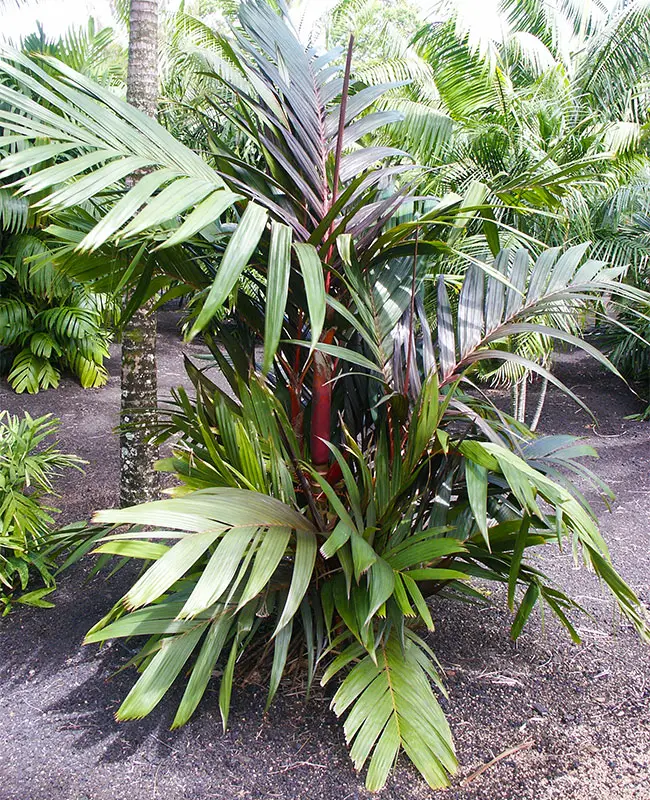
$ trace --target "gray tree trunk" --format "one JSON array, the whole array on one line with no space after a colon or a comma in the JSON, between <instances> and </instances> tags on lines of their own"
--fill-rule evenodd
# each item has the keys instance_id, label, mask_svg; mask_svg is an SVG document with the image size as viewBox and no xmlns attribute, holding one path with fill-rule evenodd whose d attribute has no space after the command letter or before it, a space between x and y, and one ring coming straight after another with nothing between
<instances>
[{"instance_id":1,"label":"gray tree trunk","mask_svg":"<svg viewBox=\"0 0 650 800\"><path fill-rule=\"evenodd\" d=\"M139 310L127 324L123 330L121 372L121 419L125 428L120 437L121 455L120 499L122 507L153 499L158 495L158 474L152 469L157 456L157 449L150 440L155 422L157 399L156 336L156 318L150 305ZM158 88L158 0L131 0L127 94L128 102L152 117L156 116Z\"/></svg>"},{"instance_id":2,"label":"gray tree trunk","mask_svg":"<svg viewBox=\"0 0 650 800\"><path fill-rule=\"evenodd\" d=\"M528 373L525 373L520 382L519 391L519 405L516 417L518 421L525 424L527 405L527 383Z\"/></svg>"},{"instance_id":3,"label":"gray tree trunk","mask_svg":"<svg viewBox=\"0 0 650 800\"><path fill-rule=\"evenodd\" d=\"M544 377L542 381L541 387L534 416L530 428L534 432L536 431L541 418L548 388L548 378Z\"/></svg>"},{"instance_id":4,"label":"gray tree trunk","mask_svg":"<svg viewBox=\"0 0 650 800\"><path fill-rule=\"evenodd\" d=\"M518 419L519 401L519 381L514 381L511 386L511 410L513 418L516 420Z\"/></svg>"}]
</instances>

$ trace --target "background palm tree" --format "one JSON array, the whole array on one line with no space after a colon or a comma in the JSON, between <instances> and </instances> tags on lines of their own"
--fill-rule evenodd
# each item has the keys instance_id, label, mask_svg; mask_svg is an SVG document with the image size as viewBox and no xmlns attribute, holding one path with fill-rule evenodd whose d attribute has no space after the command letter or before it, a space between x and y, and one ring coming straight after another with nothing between
<instances>
[{"instance_id":1,"label":"background palm tree","mask_svg":"<svg viewBox=\"0 0 650 800\"><path fill-rule=\"evenodd\" d=\"M0 359L3 374L7 372L10 385L18 392L36 392L58 384L62 369L73 374L85 388L102 386L109 377L102 364L108 356L109 329L116 316L117 306L105 295L95 293L81 281L68 279L58 271L55 252L58 244L47 231L48 218L38 212L38 197L20 199L13 196L10 188L0 184ZM71 28L58 40L48 39L40 23L34 33L23 38L21 45L23 52L54 56L102 84L119 91L123 88L126 70L125 58L111 28L98 28L91 17L85 26Z\"/></svg>"},{"instance_id":2,"label":"background palm tree","mask_svg":"<svg viewBox=\"0 0 650 800\"><path fill-rule=\"evenodd\" d=\"M417 28L417 19L411 20L411 35L385 19L372 23L379 0L342 0L328 18L328 29L338 40L360 28L382 34L364 37L373 44L354 73L363 80L366 70L373 80L411 79L408 85L395 88L380 101L384 108L402 110L404 121L375 133L376 143L404 147L428 167L421 190L441 195L449 192L491 203L495 217L491 246L522 243L540 253L540 243L561 245L589 239L595 243L594 254L628 269L628 280L645 288L648 253L646 230L650 184L646 126L647 89L650 72L650 4L644 1L615 3L609 11L599 2L574 3L500 0L491 19L473 13L474 3L457 0L439 3L436 21ZM457 254L455 269L462 274L472 258L486 259L490 250L477 220L465 226L453 244ZM491 380L513 386L513 414L525 418L527 373L518 365L508 363L489 373ZM515 337L510 347L541 363L550 364L550 341L529 334ZM539 420L539 405L532 422Z\"/></svg>"}]
</instances>

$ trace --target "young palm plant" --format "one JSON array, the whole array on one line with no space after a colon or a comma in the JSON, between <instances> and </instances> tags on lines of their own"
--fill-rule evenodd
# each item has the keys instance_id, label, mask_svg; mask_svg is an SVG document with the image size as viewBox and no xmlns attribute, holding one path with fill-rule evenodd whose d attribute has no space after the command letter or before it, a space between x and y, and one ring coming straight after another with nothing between
<instances>
[{"instance_id":1,"label":"young palm plant","mask_svg":"<svg viewBox=\"0 0 650 800\"><path fill-rule=\"evenodd\" d=\"M8 374L9 383L16 391L33 393L58 385L62 370L67 370L78 378L84 389L105 385L108 375L103 364L108 355L109 329L114 310L106 297L88 290L82 283L68 279L59 272L52 251L52 241L41 229L42 218L38 209L38 197L16 198L4 183L0 188L0 325L1 371ZM50 54L59 58L103 84L120 87L122 71L119 66L119 51L110 28L97 29L91 18L85 28L71 28L65 36L56 41L48 41L41 26L20 42L23 52Z\"/></svg>"},{"instance_id":2,"label":"young palm plant","mask_svg":"<svg viewBox=\"0 0 650 800\"><path fill-rule=\"evenodd\" d=\"M621 610L645 638L649 633L640 601L614 570L590 509L566 483L565 471L585 471L576 458L591 451L564 438L533 440L526 429L476 395L470 378L480 362L509 361L554 377L501 344L513 335L534 332L582 347L607 364L599 353L572 334L562 320L610 292L631 300L640 296L603 263L585 259L586 247L546 251L532 264L526 250L502 251L492 264L478 262L465 275L458 300L452 304L442 267L449 237L474 212L457 195L441 199L410 197L412 166L405 154L396 148L362 146L365 135L397 117L370 108L388 87L356 86L351 71L351 47L343 67L338 50L323 55L302 47L283 18L260 0L243 1L230 37L215 35L229 69L212 77L223 87L200 117L209 147L199 156L153 122L72 70L49 59L46 70L18 53L7 52L1 68L15 86L0 86L0 125L23 149L3 160L1 175L15 176L21 192L48 192L42 205L59 218L51 231L63 241L58 255L70 273L92 274L94 261L86 254L107 244L142 250L113 280L132 283L139 303L161 292L200 290L190 336L202 331L231 390L224 392L189 363L197 399L178 392L161 437L180 434L171 460L162 464L182 480L169 499L126 509L100 512L95 520L130 527L105 538L99 552L146 560L149 567L120 602L87 636L90 643L117 637L148 637L134 660L142 674L118 711L119 719L141 718L152 710L181 675L189 677L173 725L185 724L197 708L220 658L224 663L218 699L225 726L235 678L267 656L270 703L289 664L304 664L309 680L338 681L332 708L344 721L355 767L368 766L367 787L381 788L402 749L432 787L444 786L456 765L453 742L435 691L445 691L434 654L418 631L434 625L427 597L480 595L472 580L489 579L506 584L515 639L538 602L544 602L577 639L569 614L576 605L525 557L528 547L568 540L610 588ZM437 273L436 327L432 332L422 304L422 277ZM219 137L224 117L249 143L245 159ZM234 308L230 323L219 327L214 318L226 304ZM122 178L145 167L148 173L128 190ZM80 203L92 203L93 213L75 211ZM170 259L147 257L155 246ZM95 277L107 280L105 262Z\"/></svg>"},{"instance_id":3,"label":"young palm plant","mask_svg":"<svg viewBox=\"0 0 650 800\"><path fill-rule=\"evenodd\" d=\"M52 607L44 598L55 588L54 561L49 551L52 535L53 516L58 510L43 501L54 492L53 481L64 469L72 467L79 469L84 462L75 456L62 453L52 441L60 422L49 415L34 419L28 413L21 419L3 410L0 414L0 615L8 614L14 602L43 607ZM29 589L37 575L43 586Z\"/></svg>"}]
</instances>

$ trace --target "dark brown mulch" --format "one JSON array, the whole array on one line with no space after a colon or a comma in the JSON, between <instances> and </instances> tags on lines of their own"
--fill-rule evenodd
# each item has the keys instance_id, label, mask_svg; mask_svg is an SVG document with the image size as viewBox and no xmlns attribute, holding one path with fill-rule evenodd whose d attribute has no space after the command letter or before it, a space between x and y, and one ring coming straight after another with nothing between
<instances>
[{"instance_id":1,"label":"dark brown mulch","mask_svg":"<svg viewBox=\"0 0 650 800\"><path fill-rule=\"evenodd\" d=\"M180 731L169 732L174 704L165 701L147 720L117 725L112 716L134 679L131 670L110 677L130 654L120 643L101 649L80 647L84 633L120 595L129 576L123 574L107 585L100 577L84 584L87 567L65 575L55 596L56 610L19 609L0 622L0 800L170 800L191 799L359 800L368 796L349 762L341 728L328 707L330 697L318 689L305 705L303 687L289 680L268 716L262 715L263 689L252 683L234 698L229 732L222 734L215 693L210 693L195 720ZM615 614L610 599L586 571L575 566L568 555L545 557L544 563L594 615L578 622L585 644L576 648L552 620L534 620L516 645L508 639L509 615L499 594L491 607L478 611L457 603L434 607L437 630L430 640L447 672L450 697L446 706L457 744L460 772L446 796L452 800L632 800L650 800L650 651ZM584 357L574 354L560 357L556 372L595 410L598 426L568 400L552 391L543 424L545 431L580 434L600 450L595 469L618 494L610 514L600 507L601 524L618 568L645 600L650 603L650 426L623 418L643 407L625 387ZM111 381L103 390L83 391L67 380L59 390L32 397L16 397L4 385L0 389L1 404L15 412L54 413L62 419L61 443L89 461L85 476L71 475L60 482L64 520L87 517L94 509L114 505L117 499L118 445L113 433L119 402L117 352L110 363ZM179 341L172 313L163 314L159 353L162 392L183 380ZM381 796L397 800L434 797L404 759ZM502 752L520 745L526 746L497 762L463 787L462 782Z\"/></svg>"}]
</instances>

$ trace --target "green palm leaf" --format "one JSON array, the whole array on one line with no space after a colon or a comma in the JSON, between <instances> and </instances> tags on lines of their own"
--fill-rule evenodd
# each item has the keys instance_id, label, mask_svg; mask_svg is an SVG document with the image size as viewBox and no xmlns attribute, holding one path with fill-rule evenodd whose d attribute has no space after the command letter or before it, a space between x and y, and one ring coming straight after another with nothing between
<instances>
[{"instance_id":1,"label":"green palm leaf","mask_svg":"<svg viewBox=\"0 0 650 800\"><path fill-rule=\"evenodd\" d=\"M403 645L394 634L378 651L376 663L368 654L355 663L334 696L332 707L338 717L347 712L344 729L355 767L360 770L370 757L366 786L371 792L382 788L402 748L433 789L448 786L447 773L455 770L456 760L449 727L431 686L431 679L441 691L441 682L429 650L416 635L409 633ZM325 674L321 683L326 684L346 663L335 660Z\"/></svg>"},{"instance_id":2,"label":"green palm leaf","mask_svg":"<svg viewBox=\"0 0 650 800\"><path fill-rule=\"evenodd\" d=\"M315 531L310 522L287 505L265 495L239 489L224 489L205 490L181 497L147 504L128 509L102 511L95 515L95 520L101 522L137 524L147 519L149 525L159 523L187 532L179 541L163 554L132 588L124 599L128 608L136 609L156 601L193 568L196 563L213 545L217 545L201 577L180 613L183 618L193 618L240 588L243 602L247 602L264 589L284 555L291 531L295 531L295 560L289 593L278 627L283 627L296 612L311 578L316 550ZM250 575L241 574L238 569L245 552L252 546L255 559Z\"/></svg>"}]
</instances>

